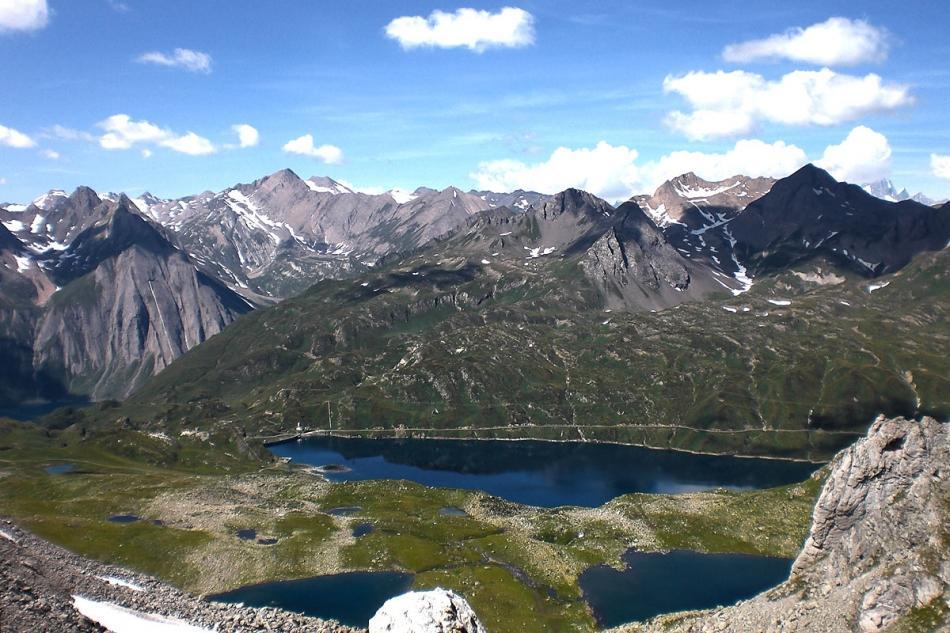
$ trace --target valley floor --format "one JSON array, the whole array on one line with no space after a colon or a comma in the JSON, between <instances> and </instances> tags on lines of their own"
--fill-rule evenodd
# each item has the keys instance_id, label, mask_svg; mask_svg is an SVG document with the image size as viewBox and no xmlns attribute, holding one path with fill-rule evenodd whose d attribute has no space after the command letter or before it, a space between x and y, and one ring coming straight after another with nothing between
<instances>
[{"instance_id":1,"label":"valley floor","mask_svg":"<svg viewBox=\"0 0 950 633\"><path fill-rule=\"evenodd\" d=\"M799 485L745 493L720 491L672 496L635 494L622 496L598 508L536 508L510 503L481 493L431 488L400 481L329 483L318 475L284 466L256 468L230 474L201 474L193 471L156 467L92 449L49 445L14 433L6 435L0 479L0 512L34 534L89 558L128 567L197 594L218 592L253 583L358 570L398 570L414 573L413 589L443 586L464 594L490 631L594 630L597 626L578 589L577 578L586 568L603 563L616 566L627 547L651 552L679 548L713 552L740 552L793 558L807 534L812 508L822 482L820 474ZM277 539L273 545L238 539L237 530L254 529L259 539ZM49 474L46 465L69 461L75 469L67 474ZM114 514L133 515L141 519L124 525L107 520ZM375 529L362 537L353 536L354 526L371 522ZM341 507L359 507L354 515L338 516L330 512ZM446 516L445 507L461 508L466 516Z\"/></svg>"}]
</instances>

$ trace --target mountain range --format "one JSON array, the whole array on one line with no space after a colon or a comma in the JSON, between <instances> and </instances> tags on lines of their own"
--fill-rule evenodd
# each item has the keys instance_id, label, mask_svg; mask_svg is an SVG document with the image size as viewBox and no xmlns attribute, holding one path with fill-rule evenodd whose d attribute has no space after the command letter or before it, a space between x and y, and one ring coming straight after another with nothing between
<instances>
[{"instance_id":1,"label":"mountain range","mask_svg":"<svg viewBox=\"0 0 950 633\"><path fill-rule=\"evenodd\" d=\"M840 284L869 296L867 279L898 273L922 257L929 272L944 270L950 223L947 208L878 199L860 187L837 182L821 169L809 165L779 181L738 176L712 183L687 173L616 207L584 191L568 190L552 196L520 191L507 194L426 189L366 195L327 178L302 179L288 169L226 190L173 200L97 193L87 188L50 192L29 204L0 207L0 345L8 356L0 401L8 405L34 398L131 398L143 410L167 403L215 401L214 409L280 424L311 412L318 391L357 426L377 422L458 426L477 417L502 423L552 424L584 414L591 419L624 416L633 409L698 425L730 424L744 414L764 419L762 394L720 395L699 392L726 387L700 367L680 367L685 378L659 378L679 363L668 355L685 344L670 333L679 331L704 355L722 347L716 330L696 332L685 324L704 320L709 328L742 311L797 313L789 297L809 297ZM939 411L941 379L922 386L934 367L919 368L911 390L897 362L878 367L897 386L869 404L784 407L788 425L840 416L854 421L875 403L905 414L911 401ZM757 336L760 332L740 332L754 356L777 346ZM584 351L583 334L611 341L599 359ZM870 369L840 378L834 390L857 389ZM713 398L722 420L693 419ZM478 349L476 333L512 349ZM933 295L935 282L921 272L912 276ZM667 392L675 383L692 390L689 398ZM789 362L805 362L797 345ZM846 346L861 343L845 332ZM606 395L601 388L623 377ZM810 329L830 315L806 323Z\"/></svg>"}]
</instances>

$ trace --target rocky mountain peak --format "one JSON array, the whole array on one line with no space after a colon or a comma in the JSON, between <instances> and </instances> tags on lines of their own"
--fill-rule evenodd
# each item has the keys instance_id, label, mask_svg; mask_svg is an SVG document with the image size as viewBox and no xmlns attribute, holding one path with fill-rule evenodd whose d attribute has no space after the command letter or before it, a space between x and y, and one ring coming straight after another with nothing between
<instances>
[{"instance_id":1,"label":"rocky mountain peak","mask_svg":"<svg viewBox=\"0 0 950 633\"><path fill-rule=\"evenodd\" d=\"M80 206L88 208L93 208L99 205L102 201L96 191L89 187L85 186L78 186L69 197L70 203L76 206Z\"/></svg>"},{"instance_id":2,"label":"rocky mountain peak","mask_svg":"<svg viewBox=\"0 0 950 633\"><path fill-rule=\"evenodd\" d=\"M555 195L550 199L541 204L538 210L541 217L552 220L564 214L599 218L610 215L614 207L609 203L587 192L574 188L570 188Z\"/></svg>"},{"instance_id":3,"label":"rocky mountain peak","mask_svg":"<svg viewBox=\"0 0 950 633\"><path fill-rule=\"evenodd\" d=\"M348 187L326 176L313 176L305 181L309 188L316 193L325 193L333 195L350 194L357 193Z\"/></svg>"}]
</instances>

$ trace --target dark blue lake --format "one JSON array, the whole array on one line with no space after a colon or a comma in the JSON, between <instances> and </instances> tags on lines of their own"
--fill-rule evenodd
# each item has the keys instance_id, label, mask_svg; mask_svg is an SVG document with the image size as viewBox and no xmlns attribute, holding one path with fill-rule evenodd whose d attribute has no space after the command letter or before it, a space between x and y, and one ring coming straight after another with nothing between
<instances>
[{"instance_id":1,"label":"dark blue lake","mask_svg":"<svg viewBox=\"0 0 950 633\"><path fill-rule=\"evenodd\" d=\"M773 460L701 455L629 446L575 442L515 441L459 441L453 440L345 438L321 436L272 446L272 451L297 463L319 466L344 466L324 470L324 476L333 481L404 479L430 486L478 490L516 502L545 507L568 505L596 507L619 495L633 492L656 493L679 493L721 488L736 490L765 488L803 481L818 467L813 464Z\"/></svg>"},{"instance_id":2,"label":"dark blue lake","mask_svg":"<svg viewBox=\"0 0 950 633\"><path fill-rule=\"evenodd\" d=\"M65 401L24 403L13 407L0 408L0 417L6 417L21 421L30 421L41 417L59 408L67 407L82 408L92 404L87 400L69 400Z\"/></svg>"},{"instance_id":3,"label":"dark blue lake","mask_svg":"<svg viewBox=\"0 0 950 633\"><path fill-rule=\"evenodd\" d=\"M334 619L351 626L366 627L370 619L386 600L406 592L410 589L413 579L412 575L395 572L354 572L350 573L313 577L306 579L266 583L244 587L230 592L209 596L213 600L220 602L239 603L254 607L275 607L316 617Z\"/></svg>"},{"instance_id":4,"label":"dark blue lake","mask_svg":"<svg viewBox=\"0 0 950 633\"><path fill-rule=\"evenodd\" d=\"M646 553L629 551L622 557L628 568L620 571L601 565L587 570L579 577L579 585L600 626L607 628L630 622L639 621L664 613L731 605L777 585L787 579L791 568L792 560L737 554L705 554L687 551L673 551L666 553Z\"/></svg>"}]
</instances>

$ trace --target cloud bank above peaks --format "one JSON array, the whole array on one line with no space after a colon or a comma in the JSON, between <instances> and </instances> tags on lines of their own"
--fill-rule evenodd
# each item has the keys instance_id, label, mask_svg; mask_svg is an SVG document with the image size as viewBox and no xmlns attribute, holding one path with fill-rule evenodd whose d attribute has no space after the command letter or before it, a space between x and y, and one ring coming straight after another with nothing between
<instances>
[{"instance_id":1,"label":"cloud bank above peaks","mask_svg":"<svg viewBox=\"0 0 950 633\"><path fill-rule=\"evenodd\" d=\"M724 152L674 151L652 161L640 163L638 150L625 146L615 146L603 141L592 148L557 148L547 160L531 164L509 159L482 162L470 176L480 189L507 191L518 189L532 190L552 194L570 187L577 187L611 201L625 200L636 194L652 192L664 181L690 171L705 179L716 181L740 174L752 177L780 178L789 175L810 160L806 152L801 148L783 141L769 143L756 139L743 139ZM870 128L858 126L840 144L829 146L815 162L827 170L837 179L862 184L886 177L890 170L891 150L886 138Z\"/></svg>"},{"instance_id":2,"label":"cloud bank above peaks","mask_svg":"<svg viewBox=\"0 0 950 633\"><path fill-rule=\"evenodd\" d=\"M848 122L869 114L891 111L914 103L908 86L884 81L879 75L872 73L862 77L838 73L828 68L815 71L798 70L786 74L777 80L768 80L760 74L740 70L710 72L696 71L677 76L667 76L663 83L663 92L679 94L693 108L691 112L673 111L665 119L667 126L693 140L705 140L750 135L765 122L791 126L828 126Z\"/></svg>"},{"instance_id":3,"label":"cloud bank above peaks","mask_svg":"<svg viewBox=\"0 0 950 633\"><path fill-rule=\"evenodd\" d=\"M385 36L397 41L404 50L420 48L467 48L478 53L493 48L514 48L528 46L534 43L535 36L533 15L523 9L506 6L496 13L464 7L452 13L438 10L432 12L427 18L422 16L407 16L396 18L385 26Z\"/></svg>"},{"instance_id":4,"label":"cloud bank above peaks","mask_svg":"<svg viewBox=\"0 0 950 633\"><path fill-rule=\"evenodd\" d=\"M796 28L764 38L727 45L722 53L723 60L735 63L786 60L825 66L848 66L871 62L882 62L887 58L891 39L886 29L876 27L864 20L854 20L844 17L832 17L825 21L803 28Z\"/></svg>"}]
</instances>

